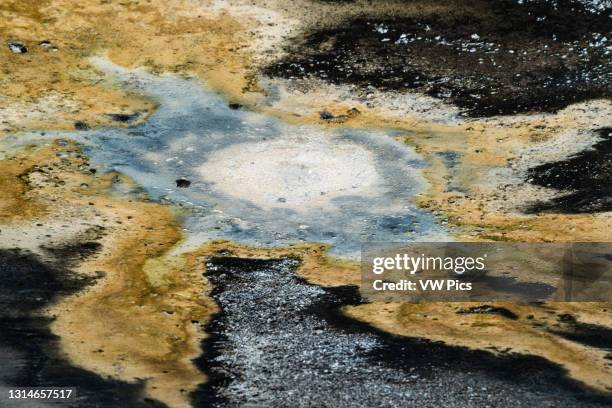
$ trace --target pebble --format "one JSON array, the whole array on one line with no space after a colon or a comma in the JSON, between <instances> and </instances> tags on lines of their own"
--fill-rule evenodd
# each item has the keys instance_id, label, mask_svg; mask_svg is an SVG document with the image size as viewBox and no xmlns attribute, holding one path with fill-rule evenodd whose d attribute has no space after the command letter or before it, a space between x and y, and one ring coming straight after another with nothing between
<instances>
[{"instance_id":1,"label":"pebble","mask_svg":"<svg viewBox=\"0 0 612 408\"><path fill-rule=\"evenodd\" d=\"M80 121L76 121L74 124L74 128L77 130L85 131L90 129L89 125L87 123Z\"/></svg>"},{"instance_id":2,"label":"pebble","mask_svg":"<svg viewBox=\"0 0 612 408\"><path fill-rule=\"evenodd\" d=\"M190 187L191 183L189 180L182 178L176 180L176 186L180 188L186 188Z\"/></svg>"},{"instance_id":3,"label":"pebble","mask_svg":"<svg viewBox=\"0 0 612 408\"><path fill-rule=\"evenodd\" d=\"M327 111L323 111L321 112L320 113L320 118L324 120L330 120L334 118L334 116L331 112Z\"/></svg>"},{"instance_id":4,"label":"pebble","mask_svg":"<svg viewBox=\"0 0 612 408\"><path fill-rule=\"evenodd\" d=\"M28 50L26 46L22 43L20 42L12 41L7 44L8 47L13 53L18 54L23 54L28 52Z\"/></svg>"}]
</instances>

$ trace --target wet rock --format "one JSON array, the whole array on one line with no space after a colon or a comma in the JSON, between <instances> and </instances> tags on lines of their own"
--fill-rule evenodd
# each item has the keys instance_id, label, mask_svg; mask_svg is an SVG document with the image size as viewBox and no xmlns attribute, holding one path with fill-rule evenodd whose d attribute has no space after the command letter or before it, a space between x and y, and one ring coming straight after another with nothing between
<instances>
[{"instance_id":1,"label":"wet rock","mask_svg":"<svg viewBox=\"0 0 612 408\"><path fill-rule=\"evenodd\" d=\"M238 103L230 103L229 102L228 107L233 110L238 110L243 108L243 105Z\"/></svg>"},{"instance_id":2,"label":"wet rock","mask_svg":"<svg viewBox=\"0 0 612 408\"><path fill-rule=\"evenodd\" d=\"M54 46L53 45L49 40L43 40L38 43L38 45L42 48L48 50L46 51L51 51L53 52L58 51L58 48Z\"/></svg>"},{"instance_id":3,"label":"wet rock","mask_svg":"<svg viewBox=\"0 0 612 408\"><path fill-rule=\"evenodd\" d=\"M76 121L74 124L74 129L82 131L89 130L90 128L88 124L82 121Z\"/></svg>"},{"instance_id":4,"label":"wet rock","mask_svg":"<svg viewBox=\"0 0 612 408\"><path fill-rule=\"evenodd\" d=\"M320 113L320 118L324 120L330 120L334 118L334 116L331 112L327 111L323 111L321 112Z\"/></svg>"},{"instance_id":5,"label":"wet rock","mask_svg":"<svg viewBox=\"0 0 612 408\"><path fill-rule=\"evenodd\" d=\"M190 187L191 183L189 180L182 178L176 180L176 186L179 188L186 188Z\"/></svg>"},{"instance_id":6,"label":"wet rock","mask_svg":"<svg viewBox=\"0 0 612 408\"><path fill-rule=\"evenodd\" d=\"M23 54L28 52L26 45L20 42L14 41L12 41L7 44L8 47L11 51L12 52L16 54Z\"/></svg>"}]
</instances>

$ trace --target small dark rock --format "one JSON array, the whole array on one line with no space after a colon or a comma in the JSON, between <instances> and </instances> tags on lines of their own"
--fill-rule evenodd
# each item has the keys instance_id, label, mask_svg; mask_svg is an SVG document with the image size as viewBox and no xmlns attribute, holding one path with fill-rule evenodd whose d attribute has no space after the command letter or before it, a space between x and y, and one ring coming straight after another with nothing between
<instances>
[{"instance_id":1,"label":"small dark rock","mask_svg":"<svg viewBox=\"0 0 612 408\"><path fill-rule=\"evenodd\" d=\"M238 110L243 108L243 105L238 103L230 103L229 102L228 107L233 110Z\"/></svg>"},{"instance_id":2,"label":"small dark rock","mask_svg":"<svg viewBox=\"0 0 612 408\"><path fill-rule=\"evenodd\" d=\"M478 306L465 309L461 309L457 311L457 314L494 314L502 316L509 319L515 320L519 317L515 313L505 308L500 307L496 307L488 305L484 305L482 306Z\"/></svg>"},{"instance_id":3,"label":"small dark rock","mask_svg":"<svg viewBox=\"0 0 612 408\"><path fill-rule=\"evenodd\" d=\"M558 316L560 322L571 323L575 322L575 317L570 314L562 314Z\"/></svg>"},{"instance_id":4,"label":"small dark rock","mask_svg":"<svg viewBox=\"0 0 612 408\"><path fill-rule=\"evenodd\" d=\"M191 184L191 182L189 180L182 178L176 180L176 186L180 188L186 188L190 186Z\"/></svg>"},{"instance_id":5,"label":"small dark rock","mask_svg":"<svg viewBox=\"0 0 612 408\"><path fill-rule=\"evenodd\" d=\"M320 113L320 118L324 120L330 120L334 118L334 116L331 112L327 111L323 111L321 112Z\"/></svg>"},{"instance_id":6,"label":"small dark rock","mask_svg":"<svg viewBox=\"0 0 612 408\"><path fill-rule=\"evenodd\" d=\"M8 47L13 53L18 54L23 54L28 52L28 50L26 46L22 43L14 41L12 41L7 44Z\"/></svg>"},{"instance_id":7,"label":"small dark rock","mask_svg":"<svg viewBox=\"0 0 612 408\"><path fill-rule=\"evenodd\" d=\"M81 130L82 131L91 129L87 123L80 121L76 121L74 124L74 128L77 130Z\"/></svg>"},{"instance_id":8,"label":"small dark rock","mask_svg":"<svg viewBox=\"0 0 612 408\"><path fill-rule=\"evenodd\" d=\"M106 115L113 120L121 122L131 122L138 118L141 114L139 112L135 112L130 114L120 113L112 113Z\"/></svg>"},{"instance_id":9,"label":"small dark rock","mask_svg":"<svg viewBox=\"0 0 612 408\"><path fill-rule=\"evenodd\" d=\"M43 40L38 43L38 45L41 47L46 48L50 48L51 46L51 42L48 40Z\"/></svg>"}]
</instances>

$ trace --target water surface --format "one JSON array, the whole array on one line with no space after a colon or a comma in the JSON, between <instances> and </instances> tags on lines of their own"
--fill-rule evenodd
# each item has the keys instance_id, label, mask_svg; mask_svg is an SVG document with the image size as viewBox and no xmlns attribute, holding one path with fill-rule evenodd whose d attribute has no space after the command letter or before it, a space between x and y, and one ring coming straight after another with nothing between
<instances>
[{"instance_id":1,"label":"water surface","mask_svg":"<svg viewBox=\"0 0 612 408\"><path fill-rule=\"evenodd\" d=\"M197 244L213 239L227 239L249 244L273 246L304 242L330 243L333 254L356 258L363 241L448 240L432 216L415 207L414 198L428 186L421 173L426 164L411 148L395 140L397 132L389 130L328 129L317 126L288 125L273 117L236 108L197 80L169 75L156 76L141 70L127 70L98 57L94 62L124 89L134 90L156 100L160 106L145 123L127 128L102 128L62 132L20 134L13 139L19 143L44 138L70 137L83 144L93 163L103 171L115 170L130 176L155 199L168 201L194 210L185 222L189 242ZM190 180L189 188L177 188L177 179Z\"/></svg>"}]
</instances>

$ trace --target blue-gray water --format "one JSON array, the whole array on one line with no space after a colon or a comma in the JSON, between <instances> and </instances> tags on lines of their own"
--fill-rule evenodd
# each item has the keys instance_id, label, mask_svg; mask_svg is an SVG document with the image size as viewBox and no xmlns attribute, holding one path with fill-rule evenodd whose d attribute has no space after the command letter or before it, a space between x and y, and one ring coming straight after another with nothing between
<instances>
[{"instance_id":1,"label":"blue-gray water","mask_svg":"<svg viewBox=\"0 0 612 408\"><path fill-rule=\"evenodd\" d=\"M155 199L168 200L194 210L183 224L188 234L187 243L200 243L212 239L227 239L249 244L272 246L303 242L330 243L332 254L356 258L362 242L448 240L446 233L436 224L435 218L414 206L415 195L427 188L421 172L426 164L411 148L395 140L393 131L380 130L328 129L316 126L287 125L272 117L243 110L230 109L224 98L208 89L199 81L169 75L155 76L140 70L123 69L103 59L95 59L96 65L121 86L149 96L158 102L159 107L144 124L126 128L107 128L69 132L48 132L43 136L36 132L14 136L14 142L20 144L43 138L70 137L83 144L93 164L102 171L116 170L130 176ZM177 188L175 181L180 178L191 180L190 188Z\"/></svg>"}]
</instances>

